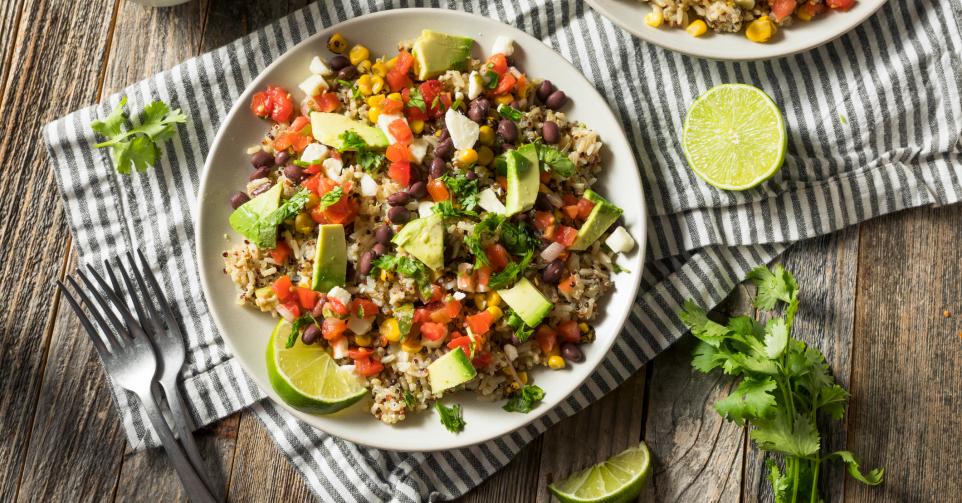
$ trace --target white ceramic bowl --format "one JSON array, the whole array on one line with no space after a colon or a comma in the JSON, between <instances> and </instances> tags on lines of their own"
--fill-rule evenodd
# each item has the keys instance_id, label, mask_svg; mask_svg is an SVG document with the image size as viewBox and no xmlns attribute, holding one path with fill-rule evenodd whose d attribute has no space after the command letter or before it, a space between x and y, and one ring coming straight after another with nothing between
<instances>
[{"instance_id":1,"label":"white ceramic bowl","mask_svg":"<svg viewBox=\"0 0 962 503\"><path fill-rule=\"evenodd\" d=\"M431 9L401 9L362 16L323 31L292 48L257 77L235 103L213 143L205 165L198 199L197 254L207 302L226 344L257 383L269 396L303 421L319 429L357 443L391 450L429 451L468 446L509 433L541 416L577 388L602 360L620 332L636 293L641 275L646 233L646 218L641 183L632 150L614 114L593 87L571 64L530 35L490 19L465 13ZM230 193L243 186L250 171L246 148L259 142L269 125L249 112L250 95L270 84L277 84L297 93L297 84L305 77L310 59L317 54L327 59L326 40L332 32L341 32L351 43L363 43L375 54L392 54L398 41L415 38L423 27L472 37L478 42L474 56L482 57L498 35L507 35L517 40L516 63L530 75L555 81L573 99L566 112L590 125L605 142L603 161L607 171L598 184L600 192L625 209L625 222L638 245L630 255L618 259L630 272L614 276L614 292L602 304L603 315L596 325L597 341L583 346L587 360L561 371L540 370L533 373L533 380L547 392L543 403L529 414L511 413L501 410L502 402L482 402L466 392L445 399L463 404L466 429L458 435L445 430L432 410L411 415L401 423L390 427L371 416L362 404L333 415L308 415L286 406L274 393L268 381L265 363L265 348L274 323L269 315L236 305L234 284L223 273L222 253L230 244L223 238L241 239L228 225Z\"/></svg>"},{"instance_id":2,"label":"white ceramic bowl","mask_svg":"<svg viewBox=\"0 0 962 503\"><path fill-rule=\"evenodd\" d=\"M888 0L858 0L855 6L848 11L842 12L829 10L809 22L794 20L792 26L779 30L771 41L763 44L750 41L741 33L709 33L697 38L690 35L684 29L671 27L651 28L644 23L643 18L650 10L650 6L635 0L586 0L589 5L610 20L641 39L668 49L690 55L719 60L746 61L776 58L803 52L829 42L846 33L860 24L880 8Z\"/></svg>"}]
</instances>

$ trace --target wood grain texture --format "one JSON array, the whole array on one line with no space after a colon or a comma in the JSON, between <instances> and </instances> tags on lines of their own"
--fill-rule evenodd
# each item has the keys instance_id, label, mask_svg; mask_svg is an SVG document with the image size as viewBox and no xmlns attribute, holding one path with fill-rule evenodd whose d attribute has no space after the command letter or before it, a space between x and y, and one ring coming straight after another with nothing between
<instances>
[{"instance_id":1,"label":"wood grain texture","mask_svg":"<svg viewBox=\"0 0 962 503\"><path fill-rule=\"evenodd\" d=\"M11 36L0 36L0 89L4 89L7 85L8 80L14 73L11 63L16 39L12 34L18 33L18 25L24 12L26 3L21 1L8 1L0 3L0 33L7 34L11 34Z\"/></svg>"},{"instance_id":2,"label":"wood grain texture","mask_svg":"<svg viewBox=\"0 0 962 503\"><path fill-rule=\"evenodd\" d=\"M962 489L958 466L962 453L962 345L962 304L962 206L935 209L927 208L885 217L863 225L859 253L859 294L855 311L853 361L848 446L869 467L884 465L887 479L882 487L872 488L851 482L845 485L845 501L957 501ZM943 310L949 310L952 316L943 318Z\"/></svg>"},{"instance_id":3,"label":"wood grain texture","mask_svg":"<svg viewBox=\"0 0 962 503\"><path fill-rule=\"evenodd\" d=\"M245 412L241 417L238 434L238 442L235 452L228 496L231 501L258 502L279 501L290 502L313 501L317 499L307 486L304 480L272 439L262 423L251 412Z\"/></svg>"},{"instance_id":4,"label":"wood grain texture","mask_svg":"<svg viewBox=\"0 0 962 503\"><path fill-rule=\"evenodd\" d=\"M0 267L0 324L2 335L0 349L0 452L0 501L12 501L16 496L31 434L35 408L50 341L50 323L58 316L54 280L61 272L69 237L52 172L49 168L40 133L41 125L72 109L96 100L99 74L104 62L103 48L106 40L114 5L112 0L86 2L36 1L24 6L16 33L4 34L3 38L13 41L8 68L17 69L17 78L8 78L0 102L0 112L5 117L17 117L0 123L0 233L3 239ZM77 355L79 364L85 364L82 355Z\"/></svg>"}]
</instances>

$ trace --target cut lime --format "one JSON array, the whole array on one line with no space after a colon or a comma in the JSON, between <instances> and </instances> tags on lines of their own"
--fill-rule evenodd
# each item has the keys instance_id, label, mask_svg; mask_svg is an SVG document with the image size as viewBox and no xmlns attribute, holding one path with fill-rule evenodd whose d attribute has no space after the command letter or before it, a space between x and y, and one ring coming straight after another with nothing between
<instances>
[{"instance_id":1,"label":"cut lime","mask_svg":"<svg viewBox=\"0 0 962 503\"><path fill-rule=\"evenodd\" d=\"M318 414L329 414L354 404L366 395L367 391L353 372L341 368L320 344L306 345L298 337L293 347L289 348L285 347L292 325L282 319L274 328L268 346L266 355L268 375L273 388L287 404L306 412Z\"/></svg>"},{"instance_id":2,"label":"cut lime","mask_svg":"<svg viewBox=\"0 0 962 503\"><path fill-rule=\"evenodd\" d=\"M776 104L764 91L752 86L741 84L725 84L716 86L699 96L688 110L683 131L683 144L687 160L692 170L709 184L725 190L745 190L756 186L773 176L783 164L787 147L787 135L785 121Z\"/></svg>"},{"instance_id":3,"label":"cut lime","mask_svg":"<svg viewBox=\"0 0 962 503\"><path fill-rule=\"evenodd\" d=\"M577 473L558 483L549 485L549 489L562 503L623 503L634 499L640 494L651 470L650 453L646 445L643 441L638 447L631 448L603 462Z\"/></svg>"}]
</instances>

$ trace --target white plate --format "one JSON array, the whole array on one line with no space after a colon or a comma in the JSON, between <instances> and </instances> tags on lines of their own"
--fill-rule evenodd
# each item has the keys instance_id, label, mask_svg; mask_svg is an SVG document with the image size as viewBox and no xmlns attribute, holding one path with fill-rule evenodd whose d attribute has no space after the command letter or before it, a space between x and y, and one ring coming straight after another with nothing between
<instances>
[{"instance_id":1,"label":"white plate","mask_svg":"<svg viewBox=\"0 0 962 503\"><path fill-rule=\"evenodd\" d=\"M205 165L198 201L197 254L207 303L225 341L245 369L270 397L311 426L356 443L392 450L429 451L469 446L500 436L524 426L548 411L578 387L603 359L623 326L640 282L645 244L645 211L640 178L629 143L607 103L572 65L533 37L490 19L465 13L431 9L401 9L359 17L319 33L292 48L258 76L236 102L214 142ZM310 59L317 54L327 59L326 40L333 31L341 32L350 43L364 43L374 55L394 53L398 41L415 38L423 27L472 37L478 42L474 56L483 56L498 35L507 35L517 40L516 62L529 75L553 80L573 99L566 112L590 125L605 142L603 161L607 171L598 184L600 192L624 209L627 226L638 245L630 255L619 260L630 272L614 276L614 293L601 304L605 314L596 325L597 341L583 346L587 360L561 371L540 370L533 373L533 380L547 392L543 403L529 414L511 413L501 410L502 402L482 402L466 392L445 399L463 404L466 427L459 435L447 432L431 409L410 416L401 423L390 427L374 418L363 406L355 406L331 416L308 415L286 406L270 388L265 365L265 348L274 323L270 316L235 304L235 287L223 271L222 253L230 244L223 238L242 239L229 228L229 195L245 184L250 168L246 147L257 144L269 126L249 112L250 95L272 83L297 93L297 84L305 77Z\"/></svg>"},{"instance_id":2,"label":"white plate","mask_svg":"<svg viewBox=\"0 0 962 503\"><path fill-rule=\"evenodd\" d=\"M855 6L846 12L828 10L808 23L795 19L790 27L779 30L770 42L762 44L749 41L742 33L708 33L700 37L693 37L681 28L675 28L664 25L660 28L651 28L644 23L643 18L650 10L650 6L635 0L586 0L589 5L610 20L641 39L668 49L695 56L721 60L746 61L777 58L805 51L829 42L846 33L860 24L880 8L888 0L858 0Z\"/></svg>"}]
</instances>

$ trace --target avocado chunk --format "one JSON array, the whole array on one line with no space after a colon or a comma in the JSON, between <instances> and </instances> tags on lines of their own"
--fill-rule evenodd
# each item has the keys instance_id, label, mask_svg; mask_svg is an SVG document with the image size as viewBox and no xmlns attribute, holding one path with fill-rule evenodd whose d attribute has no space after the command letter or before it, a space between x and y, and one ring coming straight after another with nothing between
<instances>
[{"instance_id":1,"label":"avocado chunk","mask_svg":"<svg viewBox=\"0 0 962 503\"><path fill-rule=\"evenodd\" d=\"M229 218L229 224L237 232L255 243L272 242L276 240L277 227L262 225L262 221L273 212L279 208L283 189L282 184L276 184L272 188L240 206L232 212Z\"/></svg>"},{"instance_id":2,"label":"avocado chunk","mask_svg":"<svg viewBox=\"0 0 962 503\"><path fill-rule=\"evenodd\" d=\"M418 64L418 80L425 80L438 76L449 70L464 70L469 59L474 43L473 39L424 29L415 41L412 49Z\"/></svg>"},{"instance_id":3,"label":"avocado chunk","mask_svg":"<svg viewBox=\"0 0 962 503\"><path fill-rule=\"evenodd\" d=\"M323 292L327 292L336 286L343 286L346 281L347 249L343 224L321 224L319 228L316 249L313 266L312 283L312 289Z\"/></svg>"},{"instance_id":4,"label":"avocado chunk","mask_svg":"<svg viewBox=\"0 0 962 503\"><path fill-rule=\"evenodd\" d=\"M584 197L595 204L588 218L579 230L577 238L570 248L572 250L584 250L595 242L622 214L623 210L608 201L593 191L589 189L585 191Z\"/></svg>"},{"instance_id":5,"label":"avocado chunk","mask_svg":"<svg viewBox=\"0 0 962 503\"><path fill-rule=\"evenodd\" d=\"M512 288L499 290L498 293L504 302L515 311L528 327L536 327L547 314L551 312L553 305L527 278L521 278Z\"/></svg>"},{"instance_id":6,"label":"avocado chunk","mask_svg":"<svg viewBox=\"0 0 962 503\"><path fill-rule=\"evenodd\" d=\"M394 237L392 241L405 251L416 258L435 271L442 269L444 265L444 227L442 217L436 214L431 215L408 222Z\"/></svg>"},{"instance_id":7,"label":"avocado chunk","mask_svg":"<svg viewBox=\"0 0 962 503\"><path fill-rule=\"evenodd\" d=\"M436 395L446 390L471 380L477 375L476 370L460 346L441 356L427 367L428 378L432 389L432 393Z\"/></svg>"},{"instance_id":8,"label":"avocado chunk","mask_svg":"<svg viewBox=\"0 0 962 503\"><path fill-rule=\"evenodd\" d=\"M354 131L364 140L369 147L377 149L388 147L388 140L385 134L379 128L370 126L360 121L354 120L340 114L323 112L311 112L311 132L318 141L343 152L344 146L340 136L347 131Z\"/></svg>"},{"instance_id":9,"label":"avocado chunk","mask_svg":"<svg viewBox=\"0 0 962 503\"><path fill-rule=\"evenodd\" d=\"M534 206L540 186L540 178L539 163L536 144L527 144L507 153L507 177L506 216L510 216L530 209Z\"/></svg>"}]
</instances>

